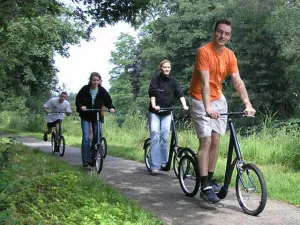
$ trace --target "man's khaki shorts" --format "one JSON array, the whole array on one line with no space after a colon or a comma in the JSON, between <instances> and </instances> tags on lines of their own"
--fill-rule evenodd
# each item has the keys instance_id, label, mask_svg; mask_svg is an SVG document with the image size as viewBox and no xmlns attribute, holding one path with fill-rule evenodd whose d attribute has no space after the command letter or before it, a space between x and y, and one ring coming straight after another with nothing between
<instances>
[{"instance_id":1,"label":"man's khaki shorts","mask_svg":"<svg viewBox=\"0 0 300 225\"><path fill-rule=\"evenodd\" d=\"M207 137L207 136L211 136L212 132L213 131L214 131L220 134L224 134L226 132L227 120L227 116L221 116L220 118L216 119L211 119L210 117L206 116L206 113L203 102L195 99L190 96L190 112L191 116L198 138ZM220 98L211 102L211 106L212 110L217 111L221 113L227 113L228 109L227 103L225 98L223 94Z\"/></svg>"}]
</instances>

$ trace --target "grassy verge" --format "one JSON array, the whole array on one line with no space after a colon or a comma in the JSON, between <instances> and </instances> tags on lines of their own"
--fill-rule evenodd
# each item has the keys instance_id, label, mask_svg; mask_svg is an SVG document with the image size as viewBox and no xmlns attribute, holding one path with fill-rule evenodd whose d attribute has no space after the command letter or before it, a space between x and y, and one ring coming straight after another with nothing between
<instances>
[{"instance_id":1,"label":"grassy verge","mask_svg":"<svg viewBox=\"0 0 300 225\"><path fill-rule=\"evenodd\" d=\"M0 139L0 224L84 224L88 225L97 224L124 224L128 225L135 224L162 224L162 222L149 213L143 210L138 204L131 202L111 186L102 181L97 174L84 172L69 166L61 161L52 157L16 143L12 143L5 139Z\"/></svg>"}]
</instances>

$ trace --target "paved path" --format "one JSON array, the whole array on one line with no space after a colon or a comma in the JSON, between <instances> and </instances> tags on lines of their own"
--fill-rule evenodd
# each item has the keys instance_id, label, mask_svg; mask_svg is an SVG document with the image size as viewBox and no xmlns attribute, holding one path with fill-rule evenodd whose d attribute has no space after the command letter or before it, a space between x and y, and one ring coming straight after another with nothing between
<instances>
[{"instance_id":1,"label":"paved path","mask_svg":"<svg viewBox=\"0 0 300 225\"><path fill-rule=\"evenodd\" d=\"M155 176L150 175L143 164L136 162L119 158L107 156L104 162L104 166L100 176L109 183L113 185L130 199L138 202L144 208L152 212L162 219L166 225L195 225L193 224L210 225L220 224L229 225L268 225L272 224L281 225L300 225L300 208L298 207L276 201L268 200L266 207L260 215L255 217L247 215L242 211L238 203L234 192L230 191L227 197L217 205L207 204L200 200L199 195L191 198L184 195L176 178L173 172L163 172L162 174ZM49 142L45 142L33 138L23 137L17 137L17 140L30 147L37 148L41 151L51 154L51 147ZM72 147L66 147L66 152L64 157L54 156L59 158L76 167L81 167L80 149Z\"/></svg>"}]
</instances>

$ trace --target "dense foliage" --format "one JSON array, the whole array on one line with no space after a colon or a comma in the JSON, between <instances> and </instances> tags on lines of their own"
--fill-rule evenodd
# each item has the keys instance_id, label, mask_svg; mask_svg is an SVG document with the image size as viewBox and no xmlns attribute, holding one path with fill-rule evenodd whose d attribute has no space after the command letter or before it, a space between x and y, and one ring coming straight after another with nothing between
<instances>
[{"instance_id":1,"label":"dense foliage","mask_svg":"<svg viewBox=\"0 0 300 225\"><path fill-rule=\"evenodd\" d=\"M86 22L92 21L90 25L93 27L98 25L98 26L102 27L108 24L114 24L120 21L124 21L129 23L136 24L136 17L141 13L145 11L148 7L150 0L90 0L72 0L73 3L80 3L76 5L76 12L80 17L85 19Z\"/></svg>"},{"instance_id":2,"label":"dense foliage","mask_svg":"<svg viewBox=\"0 0 300 225\"><path fill-rule=\"evenodd\" d=\"M160 0L121 1L103 0L57 0L53 1L39 0L26 1L10 0L1 0L0 5L0 110L39 111L43 102L54 92L58 92L62 90L57 84L56 70L53 59L54 54L59 54L68 58L68 49L70 45L78 44L82 39L89 40L92 29L96 26L103 26L121 21L129 22L139 29L139 37L135 38L127 34L122 34L116 44L116 49L112 52L110 61L114 66L111 72L111 94L119 113L125 117L126 113L139 111L146 113L149 102L147 90L150 80L158 71L158 66L161 60L166 58L172 61L172 75L178 79L182 86L185 94L188 95L195 54L199 46L210 41L215 21L225 17L230 19L233 24L233 35L228 47L235 51L238 58L240 73L246 84L250 98L255 108L263 115L269 114L284 118L296 117L300 114L299 83L300 60L298 43L299 39L300 1L274 0L250 0L246 2L242 0ZM230 110L240 110L244 107L234 91L229 76L224 83L224 92L229 102Z\"/></svg>"},{"instance_id":3,"label":"dense foliage","mask_svg":"<svg viewBox=\"0 0 300 225\"><path fill-rule=\"evenodd\" d=\"M34 111L38 111L43 102L51 95L51 92L60 92L62 88L57 85L56 67L55 69L53 58L55 54L59 54L68 58L68 50L70 45L79 44L81 39L89 40L92 29L96 26L104 26L107 24L113 24L121 20L134 23L137 14L146 9L149 0L135 1L88 0L53 0L55 1L41 0L24 1L14 0L0 0L0 76L1 80L0 85L0 110L6 109L19 110L23 111L25 107Z\"/></svg>"},{"instance_id":4,"label":"dense foliage","mask_svg":"<svg viewBox=\"0 0 300 225\"><path fill-rule=\"evenodd\" d=\"M158 72L158 66L161 60L166 58L172 61L172 70L171 74L179 80L187 96L193 67L195 54L199 46L210 41L215 23L220 18L229 18L233 24L233 35L228 47L236 53L238 59L240 73L246 84L250 98L255 108L264 115L267 113L274 114L283 118L299 115L299 76L300 68L299 45L299 33L300 1L272 0L251 0L247 1L239 0L205 0L201 1L183 0L165 0L163 1L153 1L148 16L144 15L144 22L140 28L139 39L134 43L132 38L127 35L122 34L116 45L116 49L111 56L116 68L124 68L116 73L116 69L111 70L111 92L118 108L124 109L129 108L128 104L135 107L146 109L149 100L147 92L151 77ZM234 91L229 76L224 83L224 90L231 110L242 109L241 101ZM121 85L125 87L124 91L120 92ZM121 54L126 60L119 60ZM124 52L124 46L127 46L126 50L131 52Z\"/></svg>"},{"instance_id":5,"label":"dense foliage","mask_svg":"<svg viewBox=\"0 0 300 225\"><path fill-rule=\"evenodd\" d=\"M2 109L20 109L25 104L33 109L47 96L47 98L52 90L56 90L57 86L56 70L54 66L53 55L57 53L67 56L67 50L69 45L79 43L80 38L88 38L84 23L77 20L70 15L68 9L64 8L62 4L55 1L11 1L1 1L1 9L0 46L0 52L1 56L0 63L0 78L1 76L0 100ZM24 104L14 104L15 101L22 102L22 98Z\"/></svg>"}]
</instances>

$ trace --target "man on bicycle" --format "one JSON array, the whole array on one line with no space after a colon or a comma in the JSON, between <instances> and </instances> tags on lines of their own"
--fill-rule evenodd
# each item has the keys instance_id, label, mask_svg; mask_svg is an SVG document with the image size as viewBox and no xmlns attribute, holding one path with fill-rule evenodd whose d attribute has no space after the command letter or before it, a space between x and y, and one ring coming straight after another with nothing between
<instances>
[{"instance_id":1,"label":"man on bicycle","mask_svg":"<svg viewBox=\"0 0 300 225\"><path fill-rule=\"evenodd\" d=\"M199 141L198 158L201 185L200 198L211 203L216 203L220 201L216 194L219 190L218 186L211 182L217 161L220 134L224 134L226 130L227 120L226 116L220 116L220 113L227 113L227 103L222 91L222 83L228 74L230 74L235 89L245 106L245 112L254 117L255 111L250 102L245 85L240 76L237 64L237 59L232 51L224 46L230 40L232 28L231 22L226 19L221 19L215 25L212 41L204 45L199 48L195 58L195 64L190 89L190 101L191 117L195 127Z\"/></svg>"},{"instance_id":2,"label":"man on bicycle","mask_svg":"<svg viewBox=\"0 0 300 225\"><path fill-rule=\"evenodd\" d=\"M55 127L56 133L58 136L59 122L63 120L64 114L64 113L68 116L72 113L71 106L70 108L70 103L66 100L68 96L67 92L62 92L59 97L60 98L54 97L49 99L44 105L44 110L48 113L49 113L46 117L47 127L47 131L44 132L43 139L45 141L47 141L47 135L51 133L52 132L52 128ZM56 135L55 140L57 140L57 136ZM62 112L60 113L57 112Z\"/></svg>"}]
</instances>

